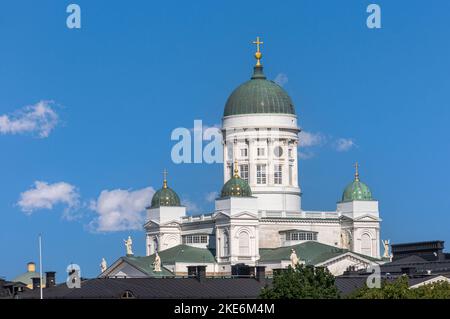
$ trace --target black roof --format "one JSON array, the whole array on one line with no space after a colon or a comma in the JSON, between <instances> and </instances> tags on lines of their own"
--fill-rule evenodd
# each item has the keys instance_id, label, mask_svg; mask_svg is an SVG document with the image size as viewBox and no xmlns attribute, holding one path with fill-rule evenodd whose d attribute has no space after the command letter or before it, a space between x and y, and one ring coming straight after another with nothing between
<instances>
[{"instance_id":1,"label":"black roof","mask_svg":"<svg viewBox=\"0 0 450 319\"><path fill-rule=\"evenodd\" d=\"M261 290L269 280L265 281L259 281L253 278L206 278L201 281L196 278L97 278L83 281L80 289L69 289L65 284L61 284L54 287L44 289L44 298L49 299L112 299L121 298L127 292L131 293L132 297L146 299L206 299L210 298L215 299L252 299L258 297ZM39 298L39 291L30 291L21 294L19 298L30 299Z\"/></svg>"}]
</instances>

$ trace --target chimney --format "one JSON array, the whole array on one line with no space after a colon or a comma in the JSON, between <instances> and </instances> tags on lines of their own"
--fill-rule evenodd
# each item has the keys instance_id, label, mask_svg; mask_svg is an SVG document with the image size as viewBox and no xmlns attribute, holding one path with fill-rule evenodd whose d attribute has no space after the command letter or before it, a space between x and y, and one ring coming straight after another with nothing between
<instances>
[{"instance_id":1,"label":"chimney","mask_svg":"<svg viewBox=\"0 0 450 319\"><path fill-rule=\"evenodd\" d=\"M56 277L56 272L50 271L51 272L46 272L46 288L54 287L56 284L55 275Z\"/></svg>"},{"instance_id":2,"label":"chimney","mask_svg":"<svg viewBox=\"0 0 450 319\"><path fill-rule=\"evenodd\" d=\"M29 262L27 265L27 272L35 272L36 270L36 264L33 262Z\"/></svg>"},{"instance_id":3,"label":"chimney","mask_svg":"<svg viewBox=\"0 0 450 319\"><path fill-rule=\"evenodd\" d=\"M32 289L35 290L36 290L40 288L40 277L35 277L31 278L32 280Z\"/></svg>"},{"instance_id":4,"label":"chimney","mask_svg":"<svg viewBox=\"0 0 450 319\"><path fill-rule=\"evenodd\" d=\"M265 266L255 266L256 270L255 279L260 282L265 282L266 277L265 274Z\"/></svg>"}]
</instances>

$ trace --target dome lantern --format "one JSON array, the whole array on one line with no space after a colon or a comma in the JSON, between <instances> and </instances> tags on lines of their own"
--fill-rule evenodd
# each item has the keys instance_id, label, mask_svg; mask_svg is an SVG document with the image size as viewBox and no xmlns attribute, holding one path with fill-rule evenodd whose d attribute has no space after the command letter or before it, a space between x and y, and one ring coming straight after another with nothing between
<instances>
[{"instance_id":1,"label":"dome lantern","mask_svg":"<svg viewBox=\"0 0 450 319\"><path fill-rule=\"evenodd\" d=\"M226 182L221 191L221 198L234 197L251 197L252 193L251 189L248 183L238 175L238 167L236 160L234 163L234 174L232 178Z\"/></svg>"},{"instance_id":2,"label":"dome lantern","mask_svg":"<svg viewBox=\"0 0 450 319\"><path fill-rule=\"evenodd\" d=\"M175 191L168 187L167 182L167 172L168 171L164 170L164 174L163 187L157 191L154 195L152 199L150 208L158 208L162 206L173 206L171 207L181 206L180 198L179 197Z\"/></svg>"},{"instance_id":3,"label":"dome lantern","mask_svg":"<svg viewBox=\"0 0 450 319\"><path fill-rule=\"evenodd\" d=\"M341 202L360 201L372 201L373 199L371 191L369 187L364 183L360 181L359 170L359 164L355 162L355 172L354 181L348 185L345 189L343 193Z\"/></svg>"},{"instance_id":4,"label":"dome lantern","mask_svg":"<svg viewBox=\"0 0 450 319\"><path fill-rule=\"evenodd\" d=\"M279 85L273 81L267 79L263 72L263 67L261 63L262 54L260 50L260 45L263 44L257 36L257 40L253 43L257 45L257 51L255 55L257 62L254 67L253 74L250 80L244 83L234 90L226 102L224 113L224 117L236 115L251 114L285 114L295 116L295 109L292 100L284 89Z\"/></svg>"}]
</instances>

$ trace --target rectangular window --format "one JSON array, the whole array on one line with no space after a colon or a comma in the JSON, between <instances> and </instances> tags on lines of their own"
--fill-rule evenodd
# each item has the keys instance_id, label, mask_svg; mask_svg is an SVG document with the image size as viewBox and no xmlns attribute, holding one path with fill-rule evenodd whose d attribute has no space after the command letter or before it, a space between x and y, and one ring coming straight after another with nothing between
<instances>
[{"instance_id":1,"label":"rectangular window","mask_svg":"<svg viewBox=\"0 0 450 319\"><path fill-rule=\"evenodd\" d=\"M290 158L294 157L293 156L293 151L290 147L288 150L289 159Z\"/></svg>"},{"instance_id":2,"label":"rectangular window","mask_svg":"<svg viewBox=\"0 0 450 319\"><path fill-rule=\"evenodd\" d=\"M290 232L286 233L286 240L291 241L307 241L305 240L312 241L317 241L317 233L313 232Z\"/></svg>"},{"instance_id":3,"label":"rectangular window","mask_svg":"<svg viewBox=\"0 0 450 319\"><path fill-rule=\"evenodd\" d=\"M274 166L274 184L281 185L282 183L282 165L278 165L278 164Z\"/></svg>"},{"instance_id":4,"label":"rectangular window","mask_svg":"<svg viewBox=\"0 0 450 319\"><path fill-rule=\"evenodd\" d=\"M246 158L248 155L248 149L246 148L244 148L240 150L241 156L242 157Z\"/></svg>"},{"instance_id":5,"label":"rectangular window","mask_svg":"<svg viewBox=\"0 0 450 319\"><path fill-rule=\"evenodd\" d=\"M258 164L257 167L257 184L266 184L267 182L266 165L264 164Z\"/></svg>"},{"instance_id":6,"label":"rectangular window","mask_svg":"<svg viewBox=\"0 0 450 319\"><path fill-rule=\"evenodd\" d=\"M257 148L257 156L261 157L265 156L265 148Z\"/></svg>"},{"instance_id":7,"label":"rectangular window","mask_svg":"<svg viewBox=\"0 0 450 319\"><path fill-rule=\"evenodd\" d=\"M183 244L200 244L198 243L207 244L208 242L208 236L206 235L185 235L187 236L183 236Z\"/></svg>"},{"instance_id":8,"label":"rectangular window","mask_svg":"<svg viewBox=\"0 0 450 319\"><path fill-rule=\"evenodd\" d=\"M247 182L249 181L249 165L247 164L243 164L241 165L240 166L240 177Z\"/></svg>"}]
</instances>

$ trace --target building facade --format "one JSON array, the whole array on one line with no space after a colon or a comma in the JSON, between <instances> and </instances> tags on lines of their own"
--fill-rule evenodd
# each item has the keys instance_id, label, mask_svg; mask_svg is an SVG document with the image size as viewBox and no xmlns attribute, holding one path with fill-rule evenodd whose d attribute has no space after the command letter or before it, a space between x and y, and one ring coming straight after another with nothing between
<instances>
[{"instance_id":1,"label":"building facade","mask_svg":"<svg viewBox=\"0 0 450 319\"><path fill-rule=\"evenodd\" d=\"M357 165L354 180L346 187L335 211L304 211L301 204L302 195L298 173L299 169L298 155L299 137L298 115L291 99L284 89L264 75L258 38L258 49L255 55L257 61L250 80L237 87L231 94L226 103L222 120L222 128L224 153L223 166L224 185L215 203L215 210L209 213L197 216L188 216L175 191L169 187L165 176L162 188L156 192L148 209L147 221L144 227L146 232L146 256L152 256L184 246L210 251L214 259L206 270L212 274L229 274L233 266L241 264L252 266L265 265L269 274L272 268L288 267L293 249L302 250L304 245L313 242L319 251L324 244L328 253L337 252L342 258L332 255L333 262L329 265L337 274L342 273L347 266L366 267L372 262L380 259L380 218L378 204L367 185L361 182ZM188 265L179 260L179 269L175 261L169 268L176 273L182 273ZM262 256L279 251L286 252L276 260L268 260ZM315 253L304 256L298 255L301 262L309 263L307 259ZM315 264L326 264L328 260L321 260ZM193 264L204 264L202 260L196 260ZM169 265L162 257L163 265Z\"/></svg>"}]
</instances>

